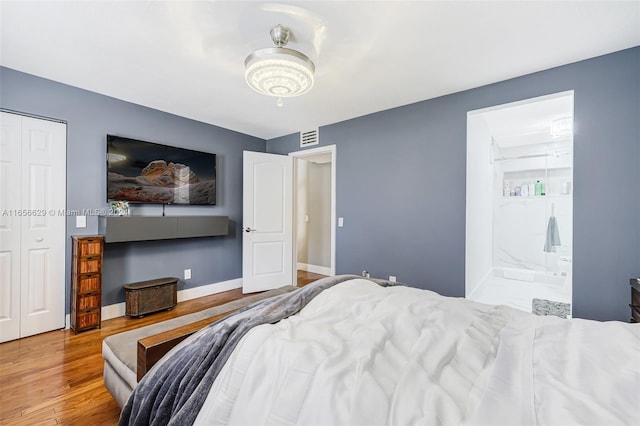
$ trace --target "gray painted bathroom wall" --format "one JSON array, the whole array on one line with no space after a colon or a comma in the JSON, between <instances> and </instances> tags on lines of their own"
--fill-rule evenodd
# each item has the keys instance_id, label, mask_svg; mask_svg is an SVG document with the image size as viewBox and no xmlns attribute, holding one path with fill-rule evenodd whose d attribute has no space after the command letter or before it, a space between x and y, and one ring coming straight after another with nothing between
<instances>
[{"instance_id":1,"label":"gray painted bathroom wall","mask_svg":"<svg viewBox=\"0 0 640 426\"><path fill-rule=\"evenodd\" d=\"M320 127L320 145L337 145L337 217L344 217L344 227L337 228L336 273L359 273L364 269L378 277L398 276L398 280L413 286L433 290L445 295L463 297L465 293L465 193L467 112L478 109L569 90L575 90L574 172L573 311L574 317L628 321L630 297L629 279L640 274L640 46L611 54L450 95L377 113L343 122ZM267 141L267 152L284 154L300 150L298 133Z\"/></svg>"},{"instance_id":2,"label":"gray painted bathroom wall","mask_svg":"<svg viewBox=\"0 0 640 426\"><path fill-rule=\"evenodd\" d=\"M266 144L264 140L200 122L180 117L5 68L0 68L0 107L8 110L67 121L67 210L106 209L106 133L217 154L217 206L166 206L166 215L227 215L230 221L230 232L228 236L164 241L105 244L102 304L108 305L125 301L122 284L170 275L180 278L178 290L241 278L242 162L242 150L265 151ZM98 233L98 217L89 215L86 228L76 228L75 217L69 216L67 222L66 269L67 283L70 276L70 235L90 235ZM157 205L132 205L132 214L162 215L162 207ZM192 279L183 281L183 271L188 268L192 269ZM65 312L69 313L69 285L67 284Z\"/></svg>"}]
</instances>

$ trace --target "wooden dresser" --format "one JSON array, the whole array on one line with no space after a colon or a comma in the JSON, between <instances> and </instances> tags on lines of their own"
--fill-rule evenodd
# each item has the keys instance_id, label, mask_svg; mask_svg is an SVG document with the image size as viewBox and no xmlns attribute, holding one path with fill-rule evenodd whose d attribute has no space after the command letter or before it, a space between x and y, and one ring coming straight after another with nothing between
<instances>
[{"instance_id":1,"label":"wooden dresser","mask_svg":"<svg viewBox=\"0 0 640 426\"><path fill-rule=\"evenodd\" d=\"M631 311L631 318L630 322L635 323L640 323L640 277L630 279L631 293L631 301L630 305Z\"/></svg>"},{"instance_id":2,"label":"wooden dresser","mask_svg":"<svg viewBox=\"0 0 640 426\"><path fill-rule=\"evenodd\" d=\"M70 315L71 327L75 333L89 329L101 327L101 300L103 253L103 236L72 236L72 260L71 283L71 298Z\"/></svg>"}]
</instances>

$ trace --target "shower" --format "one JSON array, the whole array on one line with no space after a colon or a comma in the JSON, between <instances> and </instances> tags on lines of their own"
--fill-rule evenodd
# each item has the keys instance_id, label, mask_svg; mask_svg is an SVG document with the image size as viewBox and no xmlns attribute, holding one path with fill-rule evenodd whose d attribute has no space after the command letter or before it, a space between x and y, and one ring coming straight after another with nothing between
<instances>
[{"instance_id":1,"label":"shower","mask_svg":"<svg viewBox=\"0 0 640 426\"><path fill-rule=\"evenodd\" d=\"M573 92L562 93L469 112L467 123L467 185L465 285L466 297L480 302L507 305L530 312L556 315L566 317L571 315L572 279L573 179Z\"/></svg>"}]
</instances>

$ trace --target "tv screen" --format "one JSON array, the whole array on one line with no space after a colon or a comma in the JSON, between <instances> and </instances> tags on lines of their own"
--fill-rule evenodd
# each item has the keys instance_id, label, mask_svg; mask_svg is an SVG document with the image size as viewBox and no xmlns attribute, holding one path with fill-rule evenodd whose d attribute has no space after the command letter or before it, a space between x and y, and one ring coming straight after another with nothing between
<instances>
[{"instance_id":1,"label":"tv screen","mask_svg":"<svg viewBox=\"0 0 640 426\"><path fill-rule=\"evenodd\" d=\"M174 147L107 134L107 201L128 201L132 203L147 203L193 205L216 205L216 155L187 149Z\"/></svg>"}]
</instances>

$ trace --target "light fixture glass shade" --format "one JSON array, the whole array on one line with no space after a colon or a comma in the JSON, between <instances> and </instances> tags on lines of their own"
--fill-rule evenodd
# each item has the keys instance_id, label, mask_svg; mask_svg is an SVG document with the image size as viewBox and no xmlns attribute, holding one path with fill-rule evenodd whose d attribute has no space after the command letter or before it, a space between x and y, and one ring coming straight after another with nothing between
<instances>
[{"instance_id":1,"label":"light fixture glass shade","mask_svg":"<svg viewBox=\"0 0 640 426\"><path fill-rule=\"evenodd\" d=\"M313 87L315 67L312 61L305 55L295 50L281 47L256 50L245 59L245 75L248 85L256 91L262 94L279 97L289 97L301 95L307 92Z\"/></svg>"}]
</instances>

